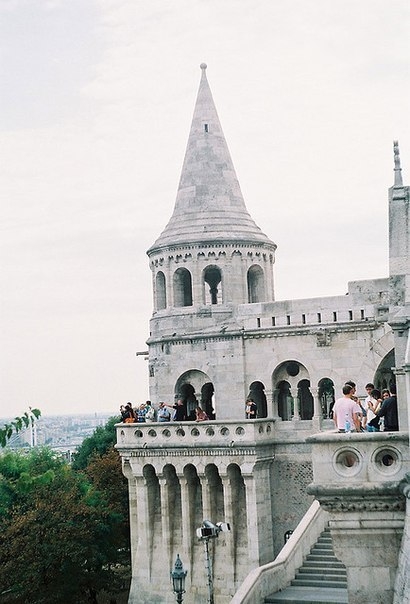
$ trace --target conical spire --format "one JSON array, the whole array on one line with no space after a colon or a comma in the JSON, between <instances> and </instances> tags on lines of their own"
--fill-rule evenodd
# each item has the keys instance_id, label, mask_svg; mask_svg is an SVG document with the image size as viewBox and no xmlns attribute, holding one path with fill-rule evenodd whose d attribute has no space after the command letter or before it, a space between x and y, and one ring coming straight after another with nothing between
<instances>
[{"instance_id":1,"label":"conical spire","mask_svg":"<svg viewBox=\"0 0 410 604\"><path fill-rule=\"evenodd\" d=\"M403 185L402 172L401 168L400 159L399 146L398 141L394 141L393 143L394 153L394 186L397 187L402 187Z\"/></svg>"},{"instance_id":2,"label":"conical spire","mask_svg":"<svg viewBox=\"0 0 410 604\"><path fill-rule=\"evenodd\" d=\"M247 242L255 244L267 244L275 248L275 244L264 235L247 211L214 103L206 75L207 66L203 63L200 67L202 74L178 190L173 215L161 235L150 249L149 253L161 248L175 245L201 243L208 241L228 241Z\"/></svg>"}]
</instances>

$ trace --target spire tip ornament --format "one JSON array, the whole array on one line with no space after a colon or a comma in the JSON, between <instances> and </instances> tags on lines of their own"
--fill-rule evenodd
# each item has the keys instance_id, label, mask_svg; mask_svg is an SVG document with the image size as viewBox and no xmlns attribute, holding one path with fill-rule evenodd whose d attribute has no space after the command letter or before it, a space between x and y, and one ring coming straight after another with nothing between
<instances>
[{"instance_id":1,"label":"spire tip ornament","mask_svg":"<svg viewBox=\"0 0 410 604\"><path fill-rule=\"evenodd\" d=\"M394 186L402 187L403 185L401 166L400 161L399 144L397 140L395 140L394 142L393 140L394 160Z\"/></svg>"},{"instance_id":2,"label":"spire tip ornament","mask_svg":"<svg viewBox=\"0 0 410 604\"><path fill-rule=\"evenodd\" d=\"M200 65L200 69L203 71L205 71L207 68L207 64L205 63L201 63Z\"/></svg>"}]
</instances>

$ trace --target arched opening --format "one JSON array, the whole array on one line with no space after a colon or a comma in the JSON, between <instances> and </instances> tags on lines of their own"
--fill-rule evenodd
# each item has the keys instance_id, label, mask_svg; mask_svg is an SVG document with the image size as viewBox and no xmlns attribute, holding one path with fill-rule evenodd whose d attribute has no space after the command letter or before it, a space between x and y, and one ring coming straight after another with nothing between
<instances>
[{"instance_id":1,"label":"arched opening","mask_svg":"<svg viewBox=\"0 0 410 604\"><path fill-rule=\"evenodd\" d=\"M386 388L390 390L391 385L396 383L395 376L392 370L392 367L395 367L395 352L393 348L382 360L377 369L375 374L374 383L377 389L381 390Z\"/></svg>"},{"instance_id":2,"label":"arched opening","mask_svg":"<svg viewBox=\"0 0 410 604\"><path fill-rule=\"evenodd\" d=\"M173 277L174 299L174 306L179 307L192 306L192 282L191 273L185 268L178 268L175 272Z\"/></svg>"},{"instance_id":3,"label":"arched opening","mask_svg":"<svg viewBox=\"0 0 410 604\"><path fill-rule=\"evenodd\" d=\"M293 398L290 392L290 384L286 381L282 381L277 384L278 392L278 413L283 421L290 421L293 415Z\"/></svg>"},{"instance_id":4,"label":"arched opening","mask_svg":"<svg viewBox=\"0 0 410 604\"><path fill-rule=\"evenodd\" d=\"M202 386L201 391L201 407L206 413L210 419L215 419L215 413L212 402L212 398L214 394L214 387L211 382L207 382Z\"/></svg>"},{"instance_id":5,"label":"arched opening","mask_svg":"<svg viewBox=\"0 0 410 604\"><path fill-rule=\"evenodd\" d=\"M208 376L201 371L193 369L186 372L179 377L175 386L175 399L181 399L186 406L187 415L189 419L196 420L195 409L198 404L204 409L210 419L215 419L215 413L213 401L214 391L214 387Z\"/></svg>"},{"instance_id":6,"label":"arched opening","mask_svg":"<svg viewBox=\"0 0 410 604\"><path fill-rule=\"evenodd\" d=\"M155 284L156 306L156 310L161 310L165 309L167 304L166 295L166 281L164 273L160 270L156 275Z\"/></svg>"},{"instance_id":7,"label":"arched opening","mask_svg":"<svg viewBox=\"0 0 410 604\"><path fill-rule=\"evenodd\" d=\"M310 381L307 379L302 379L298 384L298 393L300 404L300 415L302 420L308 420L312 419L314 411L314 407L313 398L312 394L310 390Z\"/></svg>"},{"instance_id":8,"label":"arched opening","mask_svg":"<svg viewBox=\"0 0 410 604\"><path fill-rule=\"evenodd\" d=\"M318 394L321 406L322 414L323 418L332 418L333 414L332 412L335 399L335 393L334 384L332 380L328 378L322 378L318 384Z\"/></svg>"},{"instance_id":9,"label":"arched opening","mask_svg":"<svg viewBox=\"0 0 410 604\"><path fill-rule=\"evenodd\" d=\"M265 302L265 292L264 273L262 268L258 265L254 265L249 268L247 275L248 297L248 303Z\"/></svg>"},{"instance_id":10,"label":"arched opening","mask_svg":"<svg viewBox=\"0 0 410 604\"><path fill-rule=\"evenodd\" d=\"M259 381L254 381L250 386L249 393L248 397L252 398L255 403L257 407L257 418L263 418L267 417L267 402L265 392L265 387L263 383Z\"/></svg>"},{"instance_id":11,"label":"arched opening","mask_svg":"<svg viewBox=\"0 0 410 604\"><path fill-rule=\"evenodd\" d=\"M220 284L222 278L221 274L221 270L216 266L209 266L204 269L203 273L204 285L204 304L222 304L222 293L221 288L217 289Z\"/></svg>"}]
</instances>

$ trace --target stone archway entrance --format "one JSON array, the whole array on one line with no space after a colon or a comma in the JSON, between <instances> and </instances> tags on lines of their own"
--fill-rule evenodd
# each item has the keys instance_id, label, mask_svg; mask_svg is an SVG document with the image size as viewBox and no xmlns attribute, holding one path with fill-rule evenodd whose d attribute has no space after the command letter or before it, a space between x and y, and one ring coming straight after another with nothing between
<instances>
[{"instance_id":1,"label":"stone archway entrance","mask_svg":"<svg viewBox=\"0 0 410 604\"><path fill-rule=\"evenodd\" d=\"M186 407L188 418L195 420L195 409L198 404L204 409L210 419L215 419L215 409L213 400L214 394L214 387L208 375L199 370L189 370L180 376L177 381L175 387L175 399L182 399Z\"/></svg>"},{"instance_id":2,"label":"stone archway entrance","mask_svg":"<svg viewBox=\"0 0 410 604\"><path fill-rule=\"evenodd\" d=\"M392 367L395 367L395 352L393 348L382 360L377 369L375 373L374 382L375 387L381 391L381 390L386 388L390 390L390 386L396 382Z\"/></svg>"}]
</instances>

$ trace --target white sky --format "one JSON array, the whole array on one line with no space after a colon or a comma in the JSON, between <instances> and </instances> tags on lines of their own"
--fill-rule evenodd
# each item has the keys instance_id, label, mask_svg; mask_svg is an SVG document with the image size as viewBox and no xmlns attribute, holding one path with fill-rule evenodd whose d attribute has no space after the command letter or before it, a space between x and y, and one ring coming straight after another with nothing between
<instances>
[{"instance_id":1,"label":"white sky","mask_svg":"<svg viewBox=\"0 0 410 604\"><path fill-rule=\"evenodd\" d=\"M275 273L277 299L345 294L349 280L387 276L387 190L393 181L392 139L399 139L405 184L410 184L410 128L409 111L410 3L403 0L0 0L0 170L1 174L0 319L0 415L19 414L30 405L41 408L43 414L117 410L120 403L148 398L147 363L134 352L146 349L152 305L151 278L146 251L171 217L200 76L199 64L206 61L208 78L249 212L265 233L278 245Z\"/></svg>"}]
</instances>

